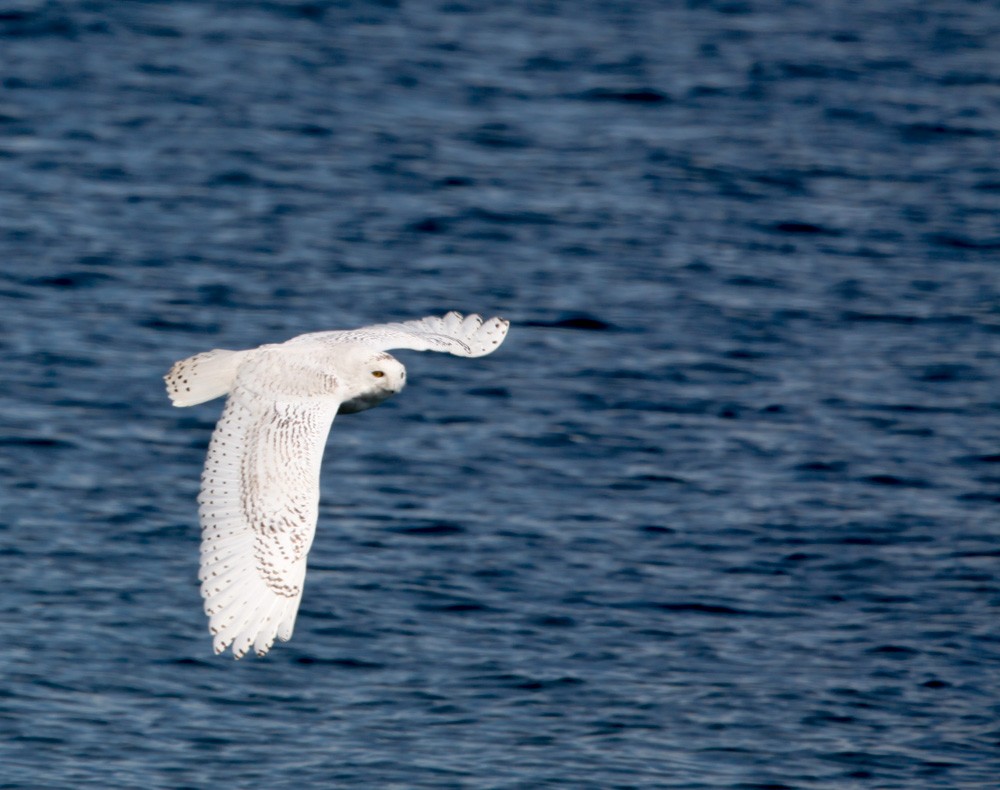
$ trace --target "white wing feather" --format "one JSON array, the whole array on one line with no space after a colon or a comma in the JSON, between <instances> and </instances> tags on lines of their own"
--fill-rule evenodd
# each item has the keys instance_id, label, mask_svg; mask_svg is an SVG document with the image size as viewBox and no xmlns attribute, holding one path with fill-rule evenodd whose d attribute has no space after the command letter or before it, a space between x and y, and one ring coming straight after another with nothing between
<instances>
[{"instance_id":1,"label":"white wing feather","mask_svg":"<svg viewBox=\"0 0 1000 790\"><path fill-rule=\"evenodd\" d=\"M433 316L413 321L375 325L352 330L311 333L295 338L288 343L317 341L333 344L357 342L378 350L408 349L412 350L444 352L466 357L486 356L496 350L503 341L509 329L509 321L495 316L484 321L479 315L472 314L465 316L453 311L442 317Z\"/></svg>"},{"instance_id":2,"label":"white wing feather","mask_svg":"<svg viewBox=\"0 0 1000 790\"><path fill-rule=\"evenodd\" d=\"M252 647L260 656L267 652L276 638L290 639L302 594L308 552L314 536L318 512L320 467L326 439L339 403L334 397L272 399L242 385L238 379L210 442L199 499L202 530L200 580L216 654L230 646L238 659Z\"/></svg>"}]
</instances>

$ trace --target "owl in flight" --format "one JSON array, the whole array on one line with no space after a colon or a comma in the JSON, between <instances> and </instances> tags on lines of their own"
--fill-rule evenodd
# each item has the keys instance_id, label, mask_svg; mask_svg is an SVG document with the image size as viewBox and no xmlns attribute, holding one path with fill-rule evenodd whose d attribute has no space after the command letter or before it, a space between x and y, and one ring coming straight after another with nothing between
<instances>
[{"instance_id":1,"label":"owl in flight","mask_svg":"<svg viewBox=\"0 0 1000 790\"><path fill-rule=\"evenodd\" d=\"M387 349L431 350L472 358L491 354L503 341L509 328L508 320L450 313L442 317L301 335L283 343L239 351L215 349L175 363L164 379L173 406L186 407L229 394L210 441L198 499L202 536L199 581L216 654L230 648L237 659L251 648L262 657L277 638L286 641L291 637L305 579L307 554L313 541L318 515L320 468L326 441L334 416L372 408L404 388L406 371Z\"/></svg>"}]
</instances>

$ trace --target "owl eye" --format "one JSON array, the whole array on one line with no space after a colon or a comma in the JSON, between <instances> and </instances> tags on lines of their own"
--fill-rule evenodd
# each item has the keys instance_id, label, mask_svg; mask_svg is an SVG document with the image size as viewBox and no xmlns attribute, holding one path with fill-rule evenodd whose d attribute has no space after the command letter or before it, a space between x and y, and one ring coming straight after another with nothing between
<instances>
[{"instance_id":1,"label":"owl eye","mask_svg":"<svg viewBox=\"0 0 1000 790\"><path fill-rule=\"evenodd\" d=\"M377 378L381 378L385 376L384 372L380 370L374 370L376 371L372 371L372 375Z\"/></svg>"}]
</instances>

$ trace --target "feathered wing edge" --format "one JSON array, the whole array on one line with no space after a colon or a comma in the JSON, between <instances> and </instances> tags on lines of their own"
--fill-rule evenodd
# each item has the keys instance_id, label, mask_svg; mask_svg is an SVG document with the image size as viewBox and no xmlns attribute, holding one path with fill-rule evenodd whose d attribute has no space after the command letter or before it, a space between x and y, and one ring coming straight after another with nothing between
<instances>
[{"instance_id":1,"label":"feathered wing edge","mask_svg":"<svg viewBox=\"0 0 1000 790\"><path fill-rule=\"evenodd\" d=\"M236 659L252 648L260 657L267 652L276 638L285 641L291 637L302 594L306 570L306 557L315 533L318 512L320 463L337 404L303 401L283 403L259 399L236 385L213 434L202 478L199 506L202 535L199 581L216 654L231 648Z\"/></svg>"},{"instance_id":2,"label":"feathered wing edge","mask_svg":"<svg viewBox=\"0 0 1000 790\"><path fill-rule=\"evenodd\" d=\"M476 314L465 315L452 311L441 317L432 316L414 321L385 325L426 338L430 342L443 337L451 341L446 348L429 348L425 350L438 350L468 357L476 357L488 355L497 349L503 342L509 329L509 321L499 317L484 319ZM389 346L383 350L389 350L398 346ZM404 345L398 348L408 348Z\"/></svg>"},{"instance_id":3,"label":"feathered wing edge","mask_svg":"<svg viewBox=\"0 0 1000 790\"><path fill-rule=\"evenodd\" d=\"M509 321L499 317L493 317L485 320L475 313L466 316L454 311L440 317L432 316L412 321L374 325L352 330L311 333L293 339L290 343L317 341L333 343L358 342L377 350L403 349L442 352L467 357L479 357L492 353L503 343L509 328Z\"/></svg>"}]
</instances>

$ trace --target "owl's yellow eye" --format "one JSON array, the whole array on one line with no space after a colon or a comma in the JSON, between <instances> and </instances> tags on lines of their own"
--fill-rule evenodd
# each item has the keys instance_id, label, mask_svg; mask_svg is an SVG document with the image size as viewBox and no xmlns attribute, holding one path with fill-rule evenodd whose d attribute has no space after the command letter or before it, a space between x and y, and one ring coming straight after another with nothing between
<instances>
[{"instance_id":1,"label":"owl's yellow eye","mask_svg":"<svg viewBox=\"0 0 1000 790\"><path fill-rule=\"evenodd\" d=\"M372 375L377 378L381 378L385 376L384 372L380 370L374 370L376 371L372 371Z\"/></svg>"}]
</instances>

